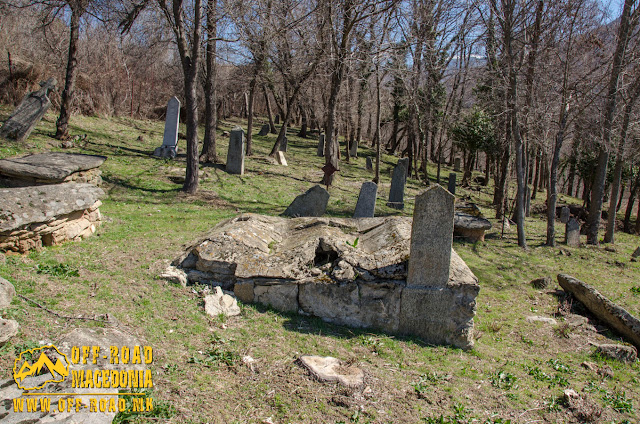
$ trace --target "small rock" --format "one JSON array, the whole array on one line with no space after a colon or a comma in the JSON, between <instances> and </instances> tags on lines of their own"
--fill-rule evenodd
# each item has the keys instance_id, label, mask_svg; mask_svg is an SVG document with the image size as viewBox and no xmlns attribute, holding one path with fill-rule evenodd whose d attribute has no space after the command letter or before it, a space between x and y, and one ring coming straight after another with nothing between
<instances>
[{"instance_id":1,"label":"small rock","mask_svg":"<svg viewBox=\"0 0 640 424\"><path fill-rule=\"evenodd\" d=\"M632 258L636 258L640 257L640 247L639 247L631 254Z\"/></svg>"},{"instance_id":2,"label":"small rock","mask_svg":"<svg viewBox=\"0 0 640 424\"><path fill-rule=\"evenodd\" d=\"M615 376L611 367L607 365L604 365L604 366L600 368L597 370L597 374L605 378L612 378Z\"/></svg>"},{"instance_id":3,"label":"small rock","mask_svg":"<svg viewBox=\"0 0 640 424\"><path fill-rule=\"evenodd\" d=\"M579 395L575 390L571 389L565 389L563 392L565 399L569 400L570 399L578 399L579 397Z\"/></svg>"},{"instance_id":4,"label":"small rock","mask_svg":"<svg viewBox=\"0 0 640 424\"><path fill-rule=\"evenodd\" d=\"M213 317L218 317L219 314L223 314L226 316L233 316L238 315L242 312L237 304L237 300L232 296L224 293L220 287L215 287L214 293L205 297L205 310L207 314Z\"/></svg>"},{"instance_id":5,"label":"small rock","mask_svg":"<svg viewBox=\"0 0 640 424\"><path fill-rule=\"evenodd\" d=\"M543 277L532 280L530 283L531 286L537 289L546 289L551 283L551 278L549 277Z\"/></svg>"},{"instance_id":6,"label":"small rock","mask_svg":"<svg viewBox=\"0 0 640 424\"><path fill-rule=\"evenodd\" d=\"M19 325L16 320L7 320L0 318L0 347L2 346L14 336L18 333Z\"/></svg>"},{"instance_id":7,"label":"small rock","mask_svg":"<svg viewBox=\"0 0 640 424\"><path fill-rule=\"evenodd\" d=\"M144 141L144 137L143 135L139 135L137 139L138 141L142 142Z\"/></svg>"},{"instance_id":8,"label":"small rock","mask_svg":"<svg viewBox=\"0 0 640 424\"><path fill-rule=\"evenodd\" d=\"M540 322L552 325L557 325L557 321L553 318L548 317L536 316L529 316L525 318L527 322Z\"/></svg>"},{"instance_id":9,"label":"small rock","mask_svg":"<svg viewBox=\"0 0 640 424\"><path fill-rule=\"evenodd\" d=\"M187 284L187 274L181 269L173 266L169 266L161 273L159 277L173 283L179 284L185 288Z\"/></svg>"},{"instance_id":10,"label":"small rock","mask_svg":"<svg viewBox=\"0 0 640 424\"><path fill-rule=\"evenodd\" d=\"M223 131L222 135L223 137L227 137L230 136L230 132L228 131Z\"/></svg>"},{"instance_id":11,"label":"small rock","mask_svg":"<svg viewBox=\"0 0 640 424\"><path fill-rule=\"evenodd\" d=\"M604 248L605 251L615 253L617 252L616 248L612 246L608 246Z\"/></svg>"},{"instance_id":12,"label":"small rock","mask_svg":"<svg viewBox=\"0 0 640 424\"><path fill-rule=\"evenodd\" d=\"M341 361L333 357L309 356L301 356L299 360L304 367L310 371L313 376L324 382L337 382L348 387L358 387L364 385L364 374L363 370L354 366L344 366Z\"/></svg>"},{"instance_id":13,"label":"small rock","mask_svg":"<svg viewBox=\"0 0 640 424\"><path fill-rule=\"evenodd\" d=\"M250 356L247 355L242 357L242 362L253 372L255 372L254 363L255 363L255 359Z\"/></svg>"},{"instance_id":14,"label":"small rock","mask_svg":"<svg viewBox=\"0 0 640 424\"><path fill-rule=\"evenodd\" d=\"M605 344L603 345L598 345L596 349L596 353L604 356L610 358L626 363L634 363L637 359L637 353L636 348L632 346L613 344Z\"/></svg>"},{"instance_id":15,"label":"small rock","mask_svg":"<svg viewBox=\"0 0 640 424\"><path fill-rule=\"evenodd\" d=\"M582 367L591 371L596 372L598 371L598 368L596 364L592 362L589 362L585 361L580 364Z\"/></svg>"},{"instance_id":16,"label":"small rock","mask_svg":"<svg viewBox=\"0 0 640 424\"><path fill-rule=\"evenodd\" d=\"M16 293L14 286L8 281L0 277L0 311L6 308L10 305L12 300Z\"/></svg>"}]
</instances>

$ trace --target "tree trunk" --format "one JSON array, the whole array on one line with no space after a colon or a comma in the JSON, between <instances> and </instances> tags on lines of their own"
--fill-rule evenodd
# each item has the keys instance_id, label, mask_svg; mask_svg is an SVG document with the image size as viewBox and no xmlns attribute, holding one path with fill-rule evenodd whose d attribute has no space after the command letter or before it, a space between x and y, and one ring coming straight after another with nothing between
<instances>
[{"instance_id":1,"label":"tree trunk","mask_svg":"<svg viewBox=\"0 0 640 424\"><path fill-rule=\"evenodd\" d=\"M270 129L270 133L274 134L278 133L277 132L274 122L273 117L270 100L268 93L265 86L263 84L262 88L264 96L267 113L269 122Z\"/></svg>"},{"instance_id":2,"label":"tree trunk","mask_svg":"<svg viewBox=\"0 0 640 424\"><path fill-rule=\"evenodd\" d=\"M616 106L619 78L623 68L625 53L628 44L629 36L638 19L631 19L631 9L637 0L625 0L621 17L616 49L613 59L605 109L603 133L603 138L599 146L599 152L591 196L591 201L587 223L587 244L598 245L598 228L600 224L609 155L608 148L611 138L611 134Z\"/></svg>"},{"instance_id":3,"label":"tree trunk","mask_svg":"<svg viewBox=\"0 0 640 424\"><path fill-rule=\"evenodd\" d=\"M557 201L557 190L558 170L560 158L560 153L562 148L569 111L569 106L565 91L563 97L559 122L559 128L556 137L551 165L549 187L547 191L547 232L546 245L552 247L556 247L555 236L555 213Z\"/></svg>"},{"instance_id":4,"label":"tree trunk","mask_svg":"<svg viewBox=\"0 0 640 424\"><path fill-rule=\"evenodd\" d=\"M247 131L246 144L246 155L251 157L252 153L252 143L253 121L253 114L255 93L257 82L257 74L259 71L259 64L256 64L256 70L253 78L250 82L249 88L248 105Z\"/></svg>"},{"instance_id":5,"label":"tree trunk","mask_svg":"<svg viewBox=\"0 0 640 424\"><path fill-rule=\"evenodd\" d=\"M633 208L640 184L640 172L638 172L636 178L633 183L631 187L630 196L628 201L624 220L624 232L631 233L630 220Z\"/></svg>"},{"instance_id":6,"label":"tree trunk","mask_svg":"<svg viewBox=\"0 0 640 424\"><path fill-rule=\"evenodd\" d=\"M69 138L68 127L74 94L75 86L77 63L77 54L79 37L80 19L84 11L79 8L71 8L70 26L68 56L68 59L66 71L65 86L61 96L60 114L56 124L56 131L55 138L61 140Z\"/></svg>"},{"instance_id":7,"label":"tree trunk","mask_svg":"<svg viewBox=\"0 0 640 424\"><path fill-rule=\"evenodd\" d=\"M185 182L183 186L183 191L192 194L196 192L198 188L199 179L198 174L199 169L198 152L198 137L197 133L198 129L197 90L197 66L185 70L186 130L187 144L187 160Z\"/></svg>"},{"instance_id":8,"label":"tree trunk","mask_svg":"<svg viewBox=\"0 0 640 424\"><path fill-rule=\"evenodd\" d=\"M217 14L216 12L217 0L209 0L207 6L207 38L205 58L206 74L204 91L205 95L205 122L203 146L199 161L206 163L218 163L216 140L217 114L217 100L215 82L217 71L217 66L215 60L217 44L216 42L217 30Z\"/></svg>"}]
</instances>

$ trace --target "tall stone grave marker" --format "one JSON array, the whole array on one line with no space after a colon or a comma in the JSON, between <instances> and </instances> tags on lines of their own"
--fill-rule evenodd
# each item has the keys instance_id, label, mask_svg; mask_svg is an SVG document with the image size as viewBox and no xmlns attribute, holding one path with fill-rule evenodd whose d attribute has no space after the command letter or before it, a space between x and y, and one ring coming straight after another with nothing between
<instances>
[{"instance_id":1,"label":"tall stone grave marker","mask_svg":"<svg viewBox=\"0 0 640 424\"><path fill-rule=\"evenodd\" d=\"M155 149L153 155L164 158L175 158L177 153L179 117L181 104L177 97L174 96L168 101L162 146Z\"/></svg>"},{"instance_id":2,"label":"tall stone grave marker","mask_svg":"<svg viewBox=\"0 0 640 424\"><path fill-rule=\"evenodd\" d=\"M276 160L278 164L284 166L288 166L288 164L287 162L283 151L277 151L276 154Z\"/></svg>"},{"instance_id":3,"label":"tall stone grave marker","mask_svg":"<svg viewBox=\"0 0 640 424\"><path fill-rule=\"evenodd\" d=\"M448 190L451 194L455 195L456 185L456 180L457 174L455 173L449 173L448 186Z\"/></svg>"},{"instance_id":4,"label":"tall stone grave marker","mask_svg":"<svg viewBox=\"0 0 640 424\"><path fill-rule=\"evenodd\" d=\"M32 131L42 118L51 104L47 94L56 87L56 78L51 78L46 81L40 82L40 90L32 92L25 96L9 118L5 122L0 130L0 136L10 139L13 139L20 142L26 140Z\"/></svg>"},{"instance_id":5,"label":"tall stone grave marker","mask_svg":"<svg viewBox=\"0 0 640 424\"><path fill-rule=\"evenodd\" d=\"M403 158L398 160L397 164L393 171L390 191L387 206L400 210L404 209L404 191L407 175L409 162L409 158Z\"/></svg>"},{"instance_id":6,"label":"tall stone grave marker","mask_svg":"<svg viewBox=\"0 0 640 424\"><path fill-rule=\"evenodd\" d=\"M374 217L375 207L377 192L377 184L371 181L367 181L362 184L357 203L355 209L354 213L353 218L363 218Z\"/></svg>"},{"instance_id":7,"label":"tall stone grave marker","mask_svg":"<svg viewBox=\"0 0 640 424\"><path fill-rule=\"evenodd\" d=\"M429 343L440 344L449 344L466 349L473 347L473 317L475 313L475 299L480 288L477 284L449 285L450 269L453 263L461 259L452 251L452 243L454 223L454 196L439 185L434 185L416 197L411 234L410 254L408 266L407 285L403 288L401 296L400 322L402 323L402 331L408 334L416 334Z\"/></svg>"},{"instance_id":8,"label":"tall stone grave marker","mask_svg":"<svg viewBox=\"0 0 640 424\"><path fill-rule=\"evenodd\" d=\"M320 157L324 157L324 150L325 136L324 134L320 134L319 136L319 140L317 150L317 156Z\"/></svg>"},{"instance_id":9,"label":"tall stone grave marker","mask_svg":"<svg viewBox=\"0 0 640 424\"><path fill-rule=\"evenodd\" d=\"M366 170L372 172L373 170L373 165L372 160L370 156L366 157Z\"/></svg>"},{"instance_id":10,"label":"tall stone grave marker","mask_svg":"<svg viewBox=\"0 0 640 424\"><path fill-rule=\"evenodd\" d=\"M560 221L565 224L568 223L570 216L570 208L566 206L565 206L561 208Z\"/></svg>"},{"instance_id":11,"label":"tall stone grave marker","mask_svg":"<svg viewBox=\"0 0 640 424\"><path fill-rule=\"evenodd\" d=\"M357 140L354 140L350 142L350 156L353 158L357 158L358 143Z\"/></svg>"},{"instance_id":12,"label":"tall stone grave marker","mask_svg":"<svg viewBox=\"0 0 640 424\"><path fill-rule=\"evenodd\" d=\"M280 115L276 114L275 117L274 122L275 124L279 124L280 122Z\"/></svg>"},{"instance_id":13,"label":"tall stone grave marker","mask_svg":"<svg viewBox=\"0 0 640 424\"><path fill-rule=\"evenodd\" d=\"M319 217L325 214L330 195L329 192L319 185L315 185L304 193L296 197L292 203L288 207L283 214L284 216L295 217Z\"/></svg>"},{"instance_id":14,"label":"tall stone grave marker","mask_svg":"<svg viewBox=\"0 0 640 424\"><path fill-rule=\"evenodd\" d=\"M457 156L454 160L454 171L456 172L460 172L461 170L461 159L458 157Z\"/></svg>"},{"instance_id":15,"label":"tall stone grave marker","mask_svg":"<svg viewBox=\"0 0 640 424\"><path fill-rule=\"evenodd\" d=\"M577 219L573 217L571 217L566 224L565 242L568 246L575 247L580 247L580 225Z\"/></svg>"},{"instance_id":16,"label":"tall stone grave marker","mask_svg":"<svg viewBox=\"0 0 640 424\"><path fill-rule=\"evenodd\" d=\"M279 150L283 152L287 152L288 150L288 139L285 135L279 147Z\"/></svg>"},{"instance_id":17,"label":"tall stone grave marker","mask_svg":"<svg viewBox=\"0 0 640 424\"><path fill-rule=\"evenodd\" d=\"M244 167L245 145L244 132L241 127L236 127L231 131L226 164L226 171L230 174L237 174L244 175Z\"/></svg>"}]
</instances>

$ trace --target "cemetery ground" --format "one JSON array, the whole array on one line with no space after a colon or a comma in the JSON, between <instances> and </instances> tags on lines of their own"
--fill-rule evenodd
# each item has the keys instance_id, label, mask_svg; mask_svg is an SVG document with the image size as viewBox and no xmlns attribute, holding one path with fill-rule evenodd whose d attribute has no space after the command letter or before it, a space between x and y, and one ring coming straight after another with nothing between
<instances>
[{"instance_id":1,"label":"cemetery ground","mask_svg":"<svg viewBox=\"0 0 640 424\"><path fill-rule=\"evenodd\" d=\"M14 284L17 292L62 315L92 317L108 314L111 322L153 347L154 410L143 415L117 416L118 422L237 423L422 423L637 422L640 405L640 363L625 364L594 355L591 342L623 343L622 339L598 322L576 319L575 313L590 316L576 303L564 302L555 275L565 272L591 285L634 315L640 316L640 263L629 261L640 239L617 231L615 248L563 246L564 226L557 222L558 248L543 247L547 222L540 210L546 194L539 192L526 223L529 250L519 249L514 226L502 233L490 207L492 187L458 188L457 196L476 202L494 225L484 241L473 244L454 239L454 248L479 279L474 350L466 351L440 346L428 346L416 339L391 336L380 332L331 325L314 318L282 313L259 305L242 305L242 315L228 319L207 317L203 305L204 286L179 287L157 277L185 245L200 237L221 220L245 211L278 216L295 197L321 180L323 159L316 156L316 138L300 139L293 128L289 135L288 167L279 166L266 159L276 135L254 136L254 155L245 160L245 175L228 175L223 166L203 165L200 170L200 189L195 196L180 192L184 176L184 140L179 140L180 154L175 161L154 158L149 155L162 141L163 123L119 118L73 117L70 133L88 135L68 152L106 155L108 159L102 167L106 197L101 208L106 221L92 238L23 254L0 255L0 275ZM63 319L16 296L6 315L20 323L20 333L0 349L1 378L10 378L16 353L55 339L75 327L105 325L94 321ZM365 369L365 387L357 390L315 381L295 361L304 354L333 356ZM363 166L370 149L360 147L359 158L344 164L331 189L327 215L351 217L361 184L373 177ZM2 141L0 158L48 150L61 151L49 135L55 132L55 115L48 113L25 145ZM413 200L424 184L408 178L404 212L385 206L396 158L384 155L375 216L412 213ZM568 405L562 392L570 388L582 395L583 403ZM553 284L542 290L529 286L531 279L550 276ZM556 318L558 325L526 321L532 315ZM218 153L224 162L228 139L218 134ZM219 130L229 130L235 123L224 121ZM435 181L435 165L429 164L430 178ZM3 106L0 119L5 120L10 111ZM442 186L450 169L442 169ZM560 201L581 204L562 195ZM242 362L246 355L254 359L253 363Z\"/></svg>"}]
</instances>

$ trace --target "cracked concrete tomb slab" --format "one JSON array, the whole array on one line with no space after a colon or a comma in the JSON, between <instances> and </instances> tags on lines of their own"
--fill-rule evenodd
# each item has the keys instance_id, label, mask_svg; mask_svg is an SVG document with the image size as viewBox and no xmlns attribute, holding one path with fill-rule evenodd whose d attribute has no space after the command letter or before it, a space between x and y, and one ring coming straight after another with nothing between
<instances>
[{"instance_id":1,"label":"cracked concrete tomb slab","mask_svg":"<svg viewBox=\"0 0 640 424\"><path fill-rule=\"evenodd\" d=\"M188 273L196 270L210 281L232 290L241 301L262 303L283 311L300 313L319 317L328 322L360 328L375 328L389 333L416 336L428 343L451 345L465 349L473 347L473 320L479 288L477 278L451 247L452 233L445 234L446 241L438 246L442 249L448 249L450 254L438 255L433 272L441 276L432 284L418 279L407 288L407 278L411 244L412 219L407 217L349 218L305 217L291 219L253 214L243 214L219 223L208 235L190 245L182 255L174 260L173 264ZM427 269L431 259L426 245L414 255L416 272L422 263ZM449 225L452 229L453 213L452 209ZM422 243L431 243L427 238Z\"/></svg>"}]
</instances>

